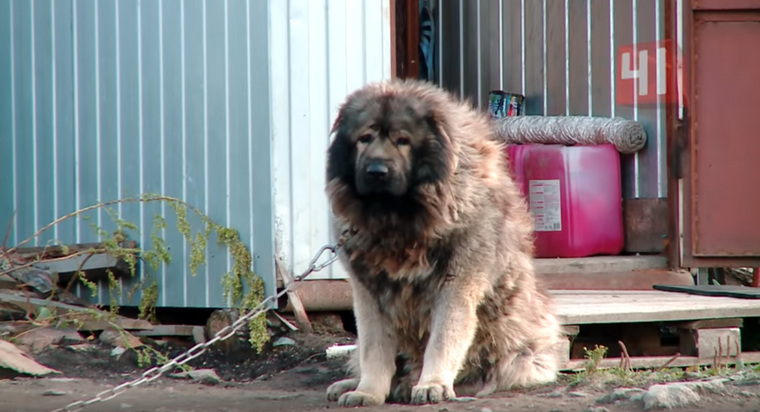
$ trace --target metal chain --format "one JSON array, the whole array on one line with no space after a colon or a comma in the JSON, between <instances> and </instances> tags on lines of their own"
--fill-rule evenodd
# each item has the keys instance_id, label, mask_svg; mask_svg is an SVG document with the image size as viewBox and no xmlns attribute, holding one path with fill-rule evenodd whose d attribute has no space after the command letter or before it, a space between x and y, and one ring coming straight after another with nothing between
<instances>
[{"instance_id":1,"label":"metal chain","mask_svg":"<svg viewBox=\"0 0 760 412\"><path fill-rule=\"evenodd\" d=\"M86 401L75 401L62 408L56 409L50 412L70 412L79 411L91 404L109 400L132 388L147 382L154 381L164 373L178 366L185 364L205 352L207 348L219 341L223 341L233 336L250 320L272 308L271 304L287 293L291 292L297 288L306 277L327 267L338 259L337 251L343 243L343 238L335 245L325 245L317 253L311 261L309 266L301 275L296 277L289 285L276 295L271 296L260 303L250 311L216 333L214 337L208 341L200 343L161 366L157 366L147 370L137 379L125 382L115 387L103 391ZM326 252L330 254L329 258L322 263L318 263Z\"/></svg>"}]
</instances>

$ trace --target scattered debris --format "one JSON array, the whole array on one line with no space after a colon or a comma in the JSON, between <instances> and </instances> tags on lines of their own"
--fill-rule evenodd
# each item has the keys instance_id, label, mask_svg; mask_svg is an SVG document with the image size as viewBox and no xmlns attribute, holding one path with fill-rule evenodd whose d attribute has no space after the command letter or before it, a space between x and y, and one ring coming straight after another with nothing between
<instances>
[{"instance_id":1,"label":"scattered debris","mask_svg":"<svg viewBox=\"0 0 760 412\"><path fill-rule=\"evenodd\" d=\"M156 325L151 329L134 332L134 336L151 337L192 337L195 343L202 343L206 341L204 333L204 328L200 326L188 325Z\"/></svg>"},{"instance_id":2,"label":"scattered debris","mask_svg":"<svg viewBox=\"0 0 760 412\"><path fill-rule=\"evenodd\" d=\"M116 347L121 347L127 349L131 349L143 346L142 341L138 338L130 333L125 331L121 331L111 328L109 328L102 331L98 338L98 340L105 344Z\"/></svg>"},{"instance_id":3,"label":"scattered debris","mask_svg":"<svg viewBox=\"0 0 760 412\"><path fill-rule=\"evenodd\" d=\"M335 345L331 346L326 349L326 353L327 359L331 359L343 357L347 356L356 349L356 345L352 344L350 345Z\"/></svg>"},{"instance_id":4,"label":"scattered debris","mask_svg":"<svg viewBox=\"0 0 760 412\"><path fill-rule=\"evenodd\" d=\"M314 331L318 333L327 333L338 334L345 333L344 323L342 318L338 313L322 312L317 312L309 316L312 318L310 318Z\"/></svg>"},{"instance_id":5,"label":"scattered debris","mask_svg":"<svg viewBox=\"0 0 760 412\"><path fill-rule=\"evenodd\" d=\"M73 345L68 345L67 348L73 351L78 352L91 352L97 350L97 346L87 343L83 343L79 344Z\"/></svg>"},{"instance_id":6,"label":"scattered debris","mask_svg":"<svg viewBox=\"0 0 760 412\"><path fill-rule=\"evenodd\" d=\"M298 331L298 327L294 325L286 319L276 311L271 311L272 315L276 317L279 321L289 329L292 331Z\"/></svg>"},{"instance_id":7,"label":"scattered debris","mask_svg":"<svg viewBox=\"0 0 760 412\"><path fill-rule=\"evenodd\" d=\"M220 331L226 327L232 325L239 317L239 311L236 309L220 309L214 311L210 314L205 326L205 336L208 338L215 336ZM250 329L246 323L234 336L224 341L219 341L212 346L226 353L230 353L245 349L251 346L248 340Z\"/></svg>"},{"instance_id":8,"label":"scattered debris","mask_svg":"<svg viewBox=\"0 0 760 412\"><path fill-rule=\"evenodd\" d=\"M84 340L75 329L66 328L41 327L32 329L17 335L13 338L15 343L32 354L37 354L46 348L60 343L65 340L73 342L81 342Z\"/></svg>"},{"instance_id":9,"label":"scattered debris","mask_svg":"<svg viewBox=\"0 0 760 412\"><path fill-rule=\"evenodd\" d=\"M716 380L691 382L680 382L665 384L657 384L652 386L645 392L633 396L630 400L643 402L645 410L665 408L668 409L690 405L701 401L700 392L706 392L721 393L726 391L723 380L715 379Z\"/></svg>"},{"instance_id":10,"label":"scattered debris","mask_svg":"<svg viewBox=\"0 0 760 412\"><path fill-rule=\"evenodd\" d=\"M199 369L168 375L171 377L181 379L185 379L189 378L199 383L210 385L214 385L222 383L222 380L216 373L213 369Z\"/></svg>"},{"instance_id":11,"label":"scattered debris","mask_svg":"<svg viewBox=\"0 0 760 412\"><path fill-rule=\"evenodd\" d=\"M8 272L8 275L19 283L24 286L30 287L36 291L45 295L49 294L55 287L52 273L32 266L30 267L24 267Z\"/></svg>"},{"instance_id":12,"label":"scattered debris","mask_svg":"<svg viewBox=\"0 0 760 412\"><path fill-rule=\"evenodd\" d=\"M282 337L273 343L273 347L286 346L292 346L296 345L296 341L292 339L287 337Z\"/></svg>"},{"instance_id":13,"label":"scattered debris","mask_svg":"<svg viewBox=\"0 0 760 412\"><path fill-rule=\"evenodd\" d=\"M630 400L633 395L640 394L644 392L644 390L639 388L615 388L612 392L597 399L597 403L608 404L614 403L618 401L625 400Z\"/></svg>"},{"instance_id":14,"label":"scattered debris","mask_svg":"<svg viewBox=\"0 0 760 412\"><path fill-rule=\"evenodd\" d=\"M42 365L33 360L17 347L8 341L0 340L0 374L5 375L20 375L43 376L60 372Z\"/></svg>"},{"instance_id":15,"label":"scattered debris","mask_svg":"<svg viewBox=\"0 0 760 412\"><path fill-rule=\"evenodd\" d=\"M294 291L288 291L287 296L293 308L293 312L299 327L302 331L309 333L313 332L313 329L303 304L297 291L293 290ZM294 280L290 273L279 259L275 259L275 269L278 276L287 287L294 282Z\"/></svg>"},{"instance_id":16,"label":"scattered debris","mask_svg":"<svg viewBox=\"0 0 760 412\"><path fill-rule=\"evenodd\" d=\"M111 356L118 358L124 353L126 352L126 349L124 347L118 346L116 347L114 347L111 351Z\"/></svg>"},{"instance_id":17,"label":"scattered debris","mask_svg":"<svg viewBox=\"0 0 760 412\"><path fill-rule=\"evenodd\" d=\"M77 330L92 331L102 330L112 325L115 325L127 330L137 330L152 329L154 326L149 322L144 320L127 318L123 316L115 315L93 308L87 308L43 299L20 296L15 294L2 292L0 295L0 302L13 305L22 310L36 313L41 310L54 311L57 315L70 314L77 320Z\"/></svg>"}]
</instances>

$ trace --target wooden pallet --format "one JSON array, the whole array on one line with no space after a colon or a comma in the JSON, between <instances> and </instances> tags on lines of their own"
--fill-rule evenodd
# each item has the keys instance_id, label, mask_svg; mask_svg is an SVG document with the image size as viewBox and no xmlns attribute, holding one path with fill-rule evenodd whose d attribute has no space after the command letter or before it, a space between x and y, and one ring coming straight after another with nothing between
<instances>
[{"instance_id":1,"label":"wooden pallet","mask_svg":"<svg viewBox=\"0 0 760 412\"><path fill-rule=\"evenodd\" d=\"M699 296L682 293L653 291L567 291L553 290L553 294L559 316L568 336L567 353L563 370L580 370L585 363L582 350L584 346L593 347L594 338L609 347L613 356L604 359L599 367L611 367L626 365L635 368L655 368L665 366L692 366L696 365L735 364L739 358L744 362L760 362L760 352L741 352L741 334L742 318L760 317L760 300ZM668 344L661 343L663 328L677 336L677 342ZM583 332L594 328L603 330L602 336L584 336Z\"/></svg>"}]
</instances>

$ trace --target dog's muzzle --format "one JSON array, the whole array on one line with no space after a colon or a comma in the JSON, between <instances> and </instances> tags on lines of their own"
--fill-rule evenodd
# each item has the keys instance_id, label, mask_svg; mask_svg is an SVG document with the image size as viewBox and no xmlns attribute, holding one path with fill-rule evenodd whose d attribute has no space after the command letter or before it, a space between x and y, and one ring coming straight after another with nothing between
<instances>
[{"instance_id":1,"label":"dog's muzzle","mask_svg":"<svg viewBox=\"0 0 760 412\"><path fill-rule=\"evenodd\" d=\"M368 177L375 179L381 179L386 177L389 173L389 169L385 162L381 161L371 161L366 165L365 171Z\"/></svg>"}]
</instances>

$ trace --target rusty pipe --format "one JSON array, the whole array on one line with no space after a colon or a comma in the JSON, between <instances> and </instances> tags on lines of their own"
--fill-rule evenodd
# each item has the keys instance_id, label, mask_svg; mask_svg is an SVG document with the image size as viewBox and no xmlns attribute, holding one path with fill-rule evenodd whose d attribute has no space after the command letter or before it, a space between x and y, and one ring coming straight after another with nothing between
<instances>
[{"instance_id":1,"label":"rusty pipe","mask_svg":"<svg viewBox=\"0 0 760 412\"><path fill-rule=\"evenodd\" d=\"M308 312L352 310L352 295L349 281L341 279L342 280L309 280L302 283L296 290L296 292L301 300L305 309ZM285 312L293 312L293 306L285 294L278 303L279 310Z\"/></svg>"}]
</instances>

